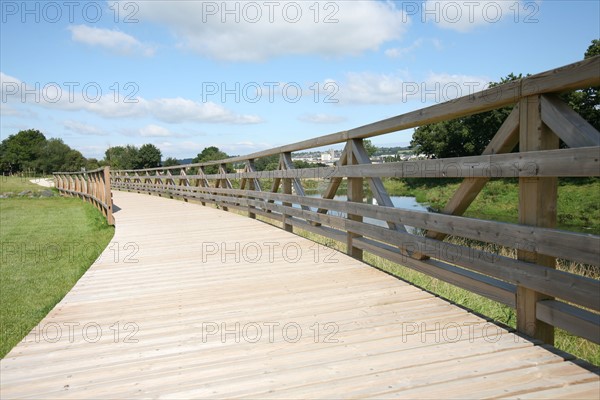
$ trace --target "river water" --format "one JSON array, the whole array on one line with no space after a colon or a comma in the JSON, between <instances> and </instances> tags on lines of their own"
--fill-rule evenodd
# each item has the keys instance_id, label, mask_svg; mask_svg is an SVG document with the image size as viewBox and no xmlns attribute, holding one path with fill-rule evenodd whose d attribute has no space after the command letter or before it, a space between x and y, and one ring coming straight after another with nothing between
<instances>
[{"instance_id":1,"label":"river water","mask_svg":"<svg viewBox=\"0 0 600 400\"><path fill-rule=\"evenodd\" d=\"M428 207L424 204L418 203L414 197L402 196L390 196L394 207L399 208L417 211L428 211ZM363 218L365 223L387 227L387 222L370 218ZM348 200L346 195L336 195L333 200L344 201ZM376 199L372 198L366 198L365 203L377 205ZM416 233L416 229L414 227L406 226L408 233ZM346 217L345 213L339 212L330 212L334 215L342 217ZM320 198L320 194L310 194L306 197ZM295 204L294 207L300 208L300 206Z\"/></svg>"}]
</instances>

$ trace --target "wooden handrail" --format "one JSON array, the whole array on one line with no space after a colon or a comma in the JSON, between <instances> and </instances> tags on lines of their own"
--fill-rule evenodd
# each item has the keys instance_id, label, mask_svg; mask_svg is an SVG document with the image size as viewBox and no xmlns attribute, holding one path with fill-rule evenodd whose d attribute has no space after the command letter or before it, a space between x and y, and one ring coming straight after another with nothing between
<instances>
[{"instance_id":1,"label":"wooden handrail","mask_svg":"<svg viewBox=\"0 0 600 400\"><path fill-rule=\"evenodd\" d=\"M111 182L114 188L213 204L225 210L238 210L274 221L289 231L300 228L346 243L348 254L361 260L363 251L374 254L516 308L518 331L552 344L555 325L600 344L600 280L554 269L557 258L600 267L600 236L556 230L557 177L600 177L600 133L561 100L556 94L600 85L600 55L589 59L491 88L474 94L346 131L339 132L246 155L208 162L146 169L112 171ZM397 162L373 165L365 152L362 139L490 110L511 105L514 109L481 156ZM380 179L389 178L465 178L441 214L394 208ZM461 217L489 179L495 177L511 177L519 180L520 200L519 204L520 222L515 224ZM336 144L346 143L341 158L334 167L294 169L290 152ZM516 251L516 259L466 245L444 241L447 235L511 248ZM303 179L318 179L330 183L322 198L306 198L302 184ZM256 171L253 164L257 158L279 155L279 165L276 171ZM348 201L333 200L342 179L349 180ZM364 204L362 190L364 179L368 182L377 204ZM243 172L226 173L227 163L244 163ZM404 225L419 228L426 235L406 232ZM204 167L217 164L218 173L206 174ZM558 149L559 138L571 148ZM271 187L261 187L266 178ZM516 146L520 152L511 153Z\"/></svg>"},{"instance_id":2,"label":"wooden handrail","mask_svg":"<svg viewBox=\"0 0 600 400\"><path fill-rule=\"evenodd\" d=\"M93 204L96 208L100 210L106 218L109 225L114 225L110 170L108 166L91 171L71 172L53 172L55 186L61 194L80 198Z\"/></svg>"}]
</instances>

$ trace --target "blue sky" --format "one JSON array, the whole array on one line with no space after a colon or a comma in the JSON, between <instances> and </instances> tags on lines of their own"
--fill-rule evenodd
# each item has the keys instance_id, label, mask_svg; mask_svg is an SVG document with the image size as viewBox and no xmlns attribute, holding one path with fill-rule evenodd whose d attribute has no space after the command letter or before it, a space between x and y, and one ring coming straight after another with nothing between
<instances>
[{"instance_id":1,"label":"blue sky","mask_svg":"<svg viewBox=\"0 0 600 400\"><path fill-rule=\"evenodd\" d=\"M1 0L1 67L2 93L0 135L2 139L23 129L39 129L48 137L58 137L88 157L102 158L107 147L116 145L154 143L165 157L192 158L205 147L214 145L231 154L243 154L359 126L483 89L486 83L512 73L537 73L580 60L592 40L600 37L600 2L596 1L274 1L70 1L42 2ZM402 131L373 139L376 145L407 145L413 131Z\"/></svg>"}]
</instances>

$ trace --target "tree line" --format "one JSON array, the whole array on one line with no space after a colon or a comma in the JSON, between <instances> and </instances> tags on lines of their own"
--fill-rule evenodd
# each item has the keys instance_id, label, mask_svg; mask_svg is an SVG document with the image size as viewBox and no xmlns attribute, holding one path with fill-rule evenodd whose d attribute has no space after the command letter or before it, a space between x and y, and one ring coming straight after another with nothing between
<instances>
[{"instance_id":1,"label":"tree line","mask_svg":"<svg viewBox=\"0 0 600 400\"><path fill-rule=\"evenodd\" d=\"M40 131L33 129L21 131L14 135L11 135L0 143L0 168L3 174L12 174L24 172L35 173L49 173L53 171L73 171L81 169L83 167L98 167L97 160L91 159L86 159L79 151L72 149L60 139L56 138L47 139Z\"/></svg>"},{"instance_id":2,"label":"tree line","mask_svg":"<svg viewBox=\"0 0 600 400\"><path fill-rule=\"evenodd\" d=\"M505 107L494 110L446 121L422 126L415 129L411 142L411 146L416 153L422 153L435 158L443 158L480 155L491 140L512 110L512 107ZM593 87L560 95L561 99L599 131L600 129L600 87ZM600 54L600 40L595 39L584 53L584 60ZM497 82L493 82L488 86L493 87L504 83L522 78L522 74L516 75L511 74Z\"/></svg>"},{"instance_id":3,"label":"tree line","mask_svg":"<svg viewBox=\"0 0 600 400\"><path fill-rule=\"evenodd\" d=\"M109 166L113 169L126 170L174 166L180 164L177 159L170 157L161 162L162 154L159 148L152 144L145 144L139 147L133 145L115 146L108 148L103 159L86 158L78 151L71 148L64 143L62 139L54 138L47 139L43 133L34 129L29 129L10 136L0 143L0 172L4 175L9 175L22 173L39 174L48 174L59 171L66 172L79 171L83 168L91 170L104 166ZM204 148L193 160L194 164L230 158L232 157L214 145ZM277 169L279 160L278 155L256 159L255 168L260 171ZM295 168L304 168L320 166L320 164L313 164L302 161L294 161ZM205 167L206 174L213 174L218 172L218 167L214 165ZM226 164L226 172L233 172L235 168L244 168L243 164L236 165Z\"/></svg>"},{"instance_id":4,"label":"tree line","mask_svg":"<svg viewBox=\"0 0 600 400\"><path fill-rule=\"evenodd\" d=\"M105 158L101 160L94 158L86 158L78 151L73 149L58 138L47 139L43 133L36 129L21 130L17 134L11 135L0 143L0 172L4 175L24 173L37 174L47 174L59 171L66 172L79 171L83 168L91 170L104 166L109 166L116 169L131 169L148 168L161 166L161 152L154 144L146 144L139 147L130 145L110 147L105 153Z\"/></svg>"}]
</instances>

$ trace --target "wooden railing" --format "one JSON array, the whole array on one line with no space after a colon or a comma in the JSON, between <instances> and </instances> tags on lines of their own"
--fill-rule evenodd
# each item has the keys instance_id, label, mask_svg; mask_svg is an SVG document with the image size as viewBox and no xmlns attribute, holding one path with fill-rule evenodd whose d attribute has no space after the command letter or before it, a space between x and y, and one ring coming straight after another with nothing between
<instances>
[{"instance_id":1,"label":"wooden railing","mask_svg":"<svg viewBox=\"0 0 600 400\"><path fill-rule=\"evenodd\" d=\"M557 177L600 177L600 133L562 101L556 94L600 85L600 56L491 88L478 93L357 128L230 159L171 167L113 172L111 185L115 188L214 204L224 209L244 210L252 218L259 216L275 221L288 231L296 227L346 243L348 254L358 259L368 252L516 308L518 331L553 344L555 326L600 343L600 280L556 269L556 258L600 267L600 236L555 229L557 210ZM363 143L366 138L486 111L512 105L513 109L481 156L371 164ZM382 178L465 178L440 214L395 208L383 185ZM519 178L519 224L467 218L461 216L489 180L496 177ZM334 167L294 169L291 152L345 142L341 158ZM487 243L516 249L516 257L500 255L484 246L472 247L444 241L448 235L467 239L467 243ZM302 183L306 179L324 179L328 184L322 198L306 197ZM274 171L255 171L255 159L279 155L278 169ZM333 200L343 179L347 179L347 201ZM368 183L377 205L364 203L363 181ZM243 163L243 172L226 173L226 164ZM419 228L424 235L407 232L405 225ZM207 166L217 166L218 173L206 174ZM559 150L559 138L569 147ZM269 188L263 187L264 179L269 179ZM384 224L372 223L373 218Z\"/></svg>"},{"instance_id":2,"label":"wooden railing","mask_svg":"<svg viewBox=\"0 0 600 400\"><path fill-rule=\"evenodd\" d=\"M107 220L108 224L114 225L112 197L109 166L90 171L74 172L53 172L55 186L61 194L78 197L93 204L98 209L103 213Z\"/></svg>"}]
</instances>

